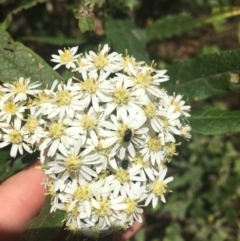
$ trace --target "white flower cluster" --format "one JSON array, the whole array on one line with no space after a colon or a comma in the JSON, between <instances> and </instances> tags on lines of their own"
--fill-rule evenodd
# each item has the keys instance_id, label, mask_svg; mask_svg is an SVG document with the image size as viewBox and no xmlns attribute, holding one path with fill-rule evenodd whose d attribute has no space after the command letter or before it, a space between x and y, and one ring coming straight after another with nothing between
<instances>
[{"instance_id":1,"label":"white flower cluster","mask_svg":"<svg viewBox=\"0 0 240 241\"><path fill-rule=\"evenodd\" d=\"M44 184L52 198L52 207L51 211L62 210L66 212L66 225L68 229L76 233L81 233L94 238L113 232L124 231L136 221L142 222L143 207L151 203L155 208L159 199L164 203L167 190L167 183L173 180L173 176L165 179L167 171L166 165L173 155L177 155L176 148L178 144L175 140L174 135L180 135L187 139L191 137L189 133L191 129L186 120L189 115L190 106L186 106L181 95L169 96L165 90L160 88L160 83L169 79L165 70L156 70L153 65L149 66L144 62L139 62L127 53L125 57L115 52L109 53L109 46L105 45L96 53L92 51L85 54L76 54L78 47L60 50L58 55L52 55L52 61L57 63L54 70L62 65L71 70L74 76L65 83L61 83L55 80L50 89L38 90L40 83L36 82L30 84L30 79L19 78L12 84L4 83L0 90L0 117L1 137L0 148L12 143L11 156L15 157L18 152L23 155L23 149L29 152L40 149L40 158L43 170L46 176Z\"/></svg>"}]
</instances>

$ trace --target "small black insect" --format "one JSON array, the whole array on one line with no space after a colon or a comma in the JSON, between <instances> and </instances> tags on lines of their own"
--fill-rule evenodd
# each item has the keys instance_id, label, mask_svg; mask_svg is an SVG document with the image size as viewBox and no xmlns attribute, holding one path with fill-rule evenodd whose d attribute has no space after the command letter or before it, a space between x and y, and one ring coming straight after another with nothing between
<instances>
[{"instance_id":1,"label":"small black insect","mask_svg":"<svg viewBox=\"0 0 240 241\"><path fill-rule=\"evenodd\" d=\"M151 78L152 77L157 74L156 73L154 70L153 72L151 72L150 76L151 74Z\"/></svg>"},{"instance_id":2,"label":"small black insect","mask_svg":"<svg viewBox=\"0 0 240 241\"><path fill-rule=\"evenodd\" d=\"M122 163L122 168L126 170L128 167L129 161L127 160L123 160Z\"/></svg>"},{"instance_id":3,"label":"small black insect","mask_svg":"<svg viewBox=\"0 0 240 241\"><path fill-rule=\"evenodd\" d=\"M131 139L132 135L132 131L129 129L128 128L125 132L124 136L123 137L123 141L125 142L129 142Z\"/></svg>"}]
</instances>

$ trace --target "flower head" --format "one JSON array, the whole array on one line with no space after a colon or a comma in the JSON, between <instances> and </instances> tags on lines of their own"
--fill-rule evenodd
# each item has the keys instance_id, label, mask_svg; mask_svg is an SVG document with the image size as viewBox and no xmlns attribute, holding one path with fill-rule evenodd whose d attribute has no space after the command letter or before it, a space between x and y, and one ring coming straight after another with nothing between
<instances>
[{"instance_id":1,"label":"flower head","mask_svg":"<svg viewBox=\"0 0 240 241\"><path fill-rule=\"evenodd\" d=\"M130 227L135 221L142 222L143 207L151 204L155 208L159 200L166 203L167 184L172 181L173 177L166 178L168 163L177 152L176 147L181 143L176 143L175 135L181 136L187 139L191 138L191 128L188 124L190 106L186 105L182 95L169 95L165 89L161 88L161 83L169 79L165 70L156 70L153 63L150 67L143 61L138 61L127 53L124 57L115 52L110 53L110 47L106 44L96 52L91 51L87 53L77 54L78 46L58 51L58 55L52 55L52 61L56 63L55 69L64 66L71 70L72 76L64 83L55 80L50 87L42 90L37 90L40 84L36 82L30 83L30 79L21 77L12 84L3 84L0 88L0 148L11 144L10 156L16 157L17 153L40 151L41 168L45 174L44 185L47 190L47 194L51 196L51 212L58 210L65 212L65 224L67 229L76 234L80 233L95 239L112 232L121 232Z\"/></svg>"},{"instance_id":2,"label":"flower head","mask_svg":"<svg viewBox=\"0 0 240 241\"><path fill-rule=\"evenodd\" d=\"M10 144L12 145L10 153L11 158L12 157L16 157L16 156L18 152L22 155L23 155L23 150L24 150L30 153L32 152L31 148L28 146L27 141L27 133L23 130L21 122L19 119L15 119L13 124L7 124L6 126L2 128L3 133L4 133L2 137L2 141L0 144L0 148L2 148Z\"/></svg>"},{"instance_id":3,"label":"flower head","mask_svg":"<svg viewBox=\"0 0 240 241\"><path fill-rule=\"evenodd\" d=\"M52 55L52 57L51 61L54 62L59 63L53 68L56 69L58 68L64 64L67 69L71 68L75 68L76 66L75 62L76 62L78 57L80 56L79 54L75 55L78 49L78 47L74 47L70 48L67 49L65 47L64 50L58 50L59 55Z\"/></svg>"}]
</instances>

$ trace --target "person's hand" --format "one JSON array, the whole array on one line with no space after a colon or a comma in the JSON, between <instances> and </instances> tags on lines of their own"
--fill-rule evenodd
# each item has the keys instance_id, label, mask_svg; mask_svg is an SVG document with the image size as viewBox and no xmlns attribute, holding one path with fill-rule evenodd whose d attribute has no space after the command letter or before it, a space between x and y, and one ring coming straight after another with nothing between
<instances>
[{"instance_id":1,"label":"person's hand","mask_svg":"<svg viewBox=\"0 0 240 241\"><path fill-rule=\"evenodd\" d=\"M0 186L0 241L16 241L20 239L21 234L24 230L27 223L32 219L38 215L43 205L45 198L44 194L45 190L40 184L43 180L43 174L41 170L36 168L35 164L11 177L4 182Z\"/></svg>"},{"instance_id":2,"label":"person's hand","mask_svg":"<svg viewBox=\"0 0 240 241\"><path fill-rule=\"evenodd\" d=\"M45 190L40 184L43 180L44 175L41 170L36 168L36 164L11 177L4 182L0 186L0 241L18 241L25 228L25 227L28 222L39 214L44 203L45 198L44 194ZM114 235L114 241L124 241L130 238L134 234L141 228L142 224L135 222L133 226L124 233L120 235Z\"/></svg>"}]
</instances>

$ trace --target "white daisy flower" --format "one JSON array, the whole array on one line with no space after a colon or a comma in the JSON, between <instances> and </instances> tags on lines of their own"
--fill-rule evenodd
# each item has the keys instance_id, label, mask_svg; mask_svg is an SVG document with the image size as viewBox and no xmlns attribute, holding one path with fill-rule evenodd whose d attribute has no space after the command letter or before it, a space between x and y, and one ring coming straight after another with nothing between
<instances>
[{"instance_id":1,"label":"white daisy flower","mask_svg":"<svg viewBox=\"0 0 240 241\"><path fill-rule=\"evenodd\" d=\"M162 134L157 135L153 135L149 134L146 138L145 143L143 147L139 152L144 158L144 160L150 160L152 165L156 165L154 164L160 165L160 164L164 159L164 150L165 142L164 138Z\"/></svg>"},{"instance_id":2,"label":"white daisy flower","mask_svg":"<svg viewBox=\"0 0 240 241\"><path fill-rule=\"evenodd\" d=\"M83 221L88 218L88 217L87 213L86 213L83 205L75 205L78 204L78 200L74 200L70 199L71 200L67 200L67 202L65 205L65 210L67 214L66 222L66 226L69 226L70 223L76 222L77 224L77 228L78 230L82 228L84 225ZM91 225L87 225L90 229L90 227L95 224L94 223Z\"/></svg>"},{"instance_id":3,"label":"white daisy flower","mask_svg":"<svg viewBox=\"0 0 240 241\"><path fill-rule=\"evenodd\" d=\"M165 136L171 136L171 138L174 142L175 140L173 135L180 135L179 129L180 119L179 121L180 113L170 112L166 109L162 109L162 108L158 110L157 115L157 121L151 122L151 119L150 121L152 126L155 132L157 127L159 129L158 133L164 133Z\"/></svg>"},{"instance_id":4,"label":"white daisy flower","mask_svg":"<svg viewBox=\"0 0 240 241\"><path fill-rule=\"evenodd\" d=\"M72 79L70 78L67 82L66 84L60 83L59 84L57 80L54 81L52 89L54 89L56 84L55 82L57 82L57 92L51 91L51 95L52 99L45 105L44 113L49 119L59 117L60 119L69 118L73 118L75 114L76 111L80 111L84 109L87 105L80 98L77 94L75 91L75 93L71 91L72 89Z\"/></svg>"},{"instance_id":5,"label":"white daisy flower","mask_svg":"<svg viewBox=\"0 0 240 241\"><path fill-rule=\"evenodd\" d=\"M33 108L31 108L29 109L30 113L25 121L26 121L25 126L24 124L23 129L28 136L28 143L32 145L33 146L38 144L41 138L44 138L45 136L44 128L45 124L45 120L43 118L42 120L42 115L40 113L36 113L35 109Z\"/></svg>"},{"instance_id":6,"label":"white daisy flower","mask_svg":"<svg viewBox=\"0 0 240 241\"><path fill-rule=\"evenodd\" d=\"M61 143L67 148L74 144L77 141L75 140L74 140L68 132L68 126L65 125L61 120L57 121L58 120L53 120L51 121L52 122L46 123L45 132L45 137L40 144L39 149L39 150L44 152L48 147L47 156L54 156L56 152L59 148L60 143Z\"/></svg>"},{"instance_id":7,"label":"white daisy flower","mask_svg":"<svg viewBox=\"0 0 240 241\"><path fill-rule=\"evenodd\" d=\"M80 54L75 55L78 49L78 47L74 47L70 48L67 48L69 49L64 48L64 51L60 50L58 50L59 55L52 55L52 57L51 61L54 62L59 63L52 69L56 69L63 65L68 69L71 68L75 68L76 66L75 61L76 63L77 59L80 55Z\"/></svg>"},{"instance_id":8,"label":"white daisy flower","mask_svg":"<svg viewBox=\"0 0 240 241\"><path fill-rule=\"evenodd\" d=\"M180 135L187 139L187 140L190 139L191 139L191 136L192 138L190 131L191 133L191 129L190 125L186 124L186 125L181 126L180 131Z\"/></svg>"},{"instance_id":9,"label":"white daisy flower","mask_svg":"<svg viewBox=\"0 0 240 241\"><path fill-rule=\"evenodd\" d=\"M12 144L12 146L10 152L10 156L15 158L18 152L22 155L24 150L30 153L32 152L31 148L27 145L27 133L23 131L23 130L21 126L21 122L19 119L15 119L14 122L13 127L10 123L8 126L4 127L1 128L2 132L3 132L2 141L0 144L0 148L2 148L10 144Z\"/></svg>"},{"instance_id":10,"label":"white daisy flower","mask_svg":"<svg viewBox=\"0 0 240 241\"><path fill-rule=\"evenodd\" d=\"M96 198L92 200L92 204L94 209L94 216L95 214L97 218L99 223L104 224L104 226L106 226L110 227L111 225L110 217L117 218L116 212L123 210L127 207L126 206L123 202L124 201L124 197L123 196L119 196L116 198L111 197L110 194L110 189L108 189L108 195L104 195L100 192L103 190L99 189L101 190L96 190L95 197Z\"/></svg>"},{"instance_id":11,"label":"white daisy flower","mask_svg":"<svg viewBox=\"0 0 240 241\"><path fill-rule=\"evenodd\" d=\"M47 107L51 99L52 98L50 94L43 90L39 90L39 92L35 95L30 108L34 110L37 116L40 114L44 113L46 110L46 105Z\"/></svg>"},{"instance_id":12,"label":"white daisy flower","mask_svg":"<svg viewBox=\"0 0 240 241\"><path fill-rule=\"evenodd\" d=\"M153 180L151 181L155 180L156 175L158 175L158 173L155 168L151 163L149 160L145 160L144 157L145 156L139 155L139 152L137 152L138 154L134 157L129 156L129 164L130 166L139 165L140 167L140 176L147 180L148 179Z\"/></svg>"},{"instance_id":13,"label":"white daisy flower","mask_svg":"<svg viewBox=\"0 0 240 241\"><path fill-rule=\"evenodd\" d=\"M158 133L163 131L163 124L161 120L161 116L162 112L161 113L160 108L159 103L158 103L153 100L149 100L146 104L142 106L142 108L147 119L154 131Z\"/></svg>"},{"instance_id":14,"label":"white daisy flower","mask_svg":"<svg viewBox=\"0 0 240 241\"><path fill-rule=\"evenodd\" d=\"M139 175L140 170L140 166L137 166L137 165L127 169L119 168L115 169L110 167L110 170L112 170L113 174L109 175L106 179L106 182L108 182L113 193L113 197L116 198L120 192L122 196L126 196L126 192L125 185L128 184L132 185L132 183L136 181L143 182L147 180Z\"/></svg>"},{"instance_id":15,"label":"white daisy flower","mask_svg":"<svg viewBox=\"0 0 240 241\"><path fill-rule=\"evenodd\" d=\"M34 82L30 84L30 78L28 78L20 77L13 82L13 84L5 83L2 85L4 86L1 90L7 93L6 94L4 97L5 100L12 98L15 103L19 101L24 101L28 99L26 98L30 95L32 96L37 94L39 90L37 89L35 89L41 85L42 84L38 81Z\"/></svg>"},{"instance_id":16,"label":"white daisy flower","mask_svg":"<svg viewBox=\"0 0 240 241\"><path fill-rule=\"evenodd\" d=\"M165 74L167 70L154 70L151 68L147 67L143 67L138 71L135 69L131 68L132 80L134 84L134 88L144 90L148 95L151 94L157 97L158 97L162 98L164 95L164 91L159 88L160 83L165 81L169 80L169 77L166 75Z\"/></svg>"},{"instance_id":17,"label":"white daisy flower","mask_svg":"<svg viewBox=\"0 0 240 241\"><path fill-rule=\"evenodd\" d=\"M122 115L126 115L126 112L137 111L142 113L143 112L141 106L142 104L146 103L147 99L148 98L144 95L144 91L140 89L135 89L131 88L132 84L128 77L123 76L125 75L120 75L111 80L112 83L115 82L111 94L111 101L107 103L102 107L105 108L105 115L109 115L111 113L116 109L118 114Z\"/></svg>"},{"instance_id":18,"label":"white daisy flower","mask_svg":"<svg viewBox=\"0 0 240 241\"><path fill-rule=\"evenodd\" d=\"M104 129L100 130L99 135L105 138L103 141L103 147L105 148L112 147L111 156L118 154L121 160L123 159L127 151L131 156L135 156L135 148L140 147L144 145L144 139L145 135L148 130L146 127L142 127L146 120L146 117L136 112L132 111L129 115L122 115L117 117L113 115L110 116L111 121L103 121L102 124L107 129L103 130Z\"/></svg>"},{"instance_id":19,"label":"white daisy flower","mask_svg":"<svg viewBox=\"0 0 240 241\"><path fill-rule=\"evenodd\" d=\"M73 181L67 185L64 191L67 195L68 194L72 195L72 199L77 201L75 205L81 205L83 206L88 218L90 218L93 210L92 209L92 201L93 203L95 199L94 197L97 190L103 187L104 183L103 181L93 182L88 182L83 179L80 178L76 180L74 178Z\"/></svg>"},{"instance_id":20,"label":"white daisy flower","mask_svg":"<svg viewBox=\"0 0 240 241\"><path fill-rule=\"evenodd\" d=\"M95 147L93 151L98 154L98 160L99 158L100 162L99 164L94 166L96 170L97 173L99 174L107 169L108 163L115 159L115 158L110 156L111 148L103 148L102 142L104 141L102 139L98 139L98 141L97 145L94 145L91 140L92 139L87 139L86 144L89 145L93 144Z\"/></svg>"},{"instance_id":21,"label":"white daisy flower","mask_svg":"<svg viewBox=\"0 0 240 241\"><path fill-rule=\"evenodd\" d=\"M123 211L127 216L128 221L129 223L133 223L134 221L138 221L140 224L142 221L142 217L143 209L139 207L140 205L138 204L146 198L145 190L145 186L141 185L140 181L135 183L130 185L128 184L125 185L126 194L127 194L124 200L124 202L127 206L128 207L124 210Z\"/></svg>"},{"instance_id":22,"label":"white daisy flower","mask_svg":"<svg viewBox=\"0 0 240 241\"><path fill-rule=\"evenodd\" d=\"M143 67L143 65L146 63L143 61L136 61L136 59L132 56L131 56L127 53L126 52L126 56L122 58L123 71L129 75L131 75L131 73L132 69L136 69L138 70Z\"/></svg>"},{"instance_id":23,"label":"white daisy flower","mask_svg":"<svg viewBox=\"0 0 240 241\"><path fill-rule=\"evenodd\" d=\"M92 166L99 164L101 160L99 159L97 154L93 154L92 151L94 147L90 146L83 150L82 149L81 141L77 141L74 146L71 146L67 149L63 144L59 143L59 152L52 158L54 159L45 164L47 169L45 172L47 174L55 173L56 174L63 173L62 179L66 179L70 177L74 177L74 175L83 179L91 181L93 177L97 177L97 173L93 170Z\"/></svg>"},{"instance_id":24,"label":"white daisy flower","mask_svg":"<svg viewBox=\"0 0 240 241\"><path fill-rule=\"evenodd\" d=\"M185 105L185 101L181 99L184 97L181 95L176 95L175 97L175 94L173 96L165 95L162 100L163 104L169 112L179 113L185 117L189 117L190 115L189 113L191 106L187 105Z\"/></svg>"},{"instance_id":25,"label":"white daisy flower","mask_svg":"<svg viewBox=\"0 0 240 241\"><path fill-rule=\"evenodd\" d=\"M77 93L81 99L85 102L86 102L86 106L87 106L91 103L95 111L100 111L99 103L101 102L105 103L111 101L111 99L109 95L109 92L111 92L113 88L113 84L106 80L109 75L109 73L98 74L96 71L92 71L87 74L82 74L84 80L80 82L73 85L74 91L77 91Z\"/></svg>"},{"instance_id":26,"label":"white daisy flower","mask_svg":"<svg viewBox=\"0 0 240 241\"><path fill-rule=\"evenodd\" d=\"M164 195L167 191L167 183L171 182L173 179L173 177L169 177L164 180L165 177L167 172L167 168L160 168L158 177L157 177L155 181L147 185L147 197L145 203L146 207L152 200L152 204L153 208L155 208L160 197L161 201L165 203L166 201Z\"/></svg>"},{"instance_id":27,"label":"white daisy flower","mask_svg":"<svg viewBox=\"0 0 240 241\"><path fill-rule=\"evenodd\" d=\"M5 101L1 100L0 101L0 121L3 121L9 123L14 119L16 118L22 120L25 110L27 109L26 102L16 102L11 98Z\"/></svg>"},{"instance_id":28,"label":"white daisy flower","mask_svg":"<svg viewBox=\"0 0 240 241\"><path fill-rule=\"evenodd\" d=\"M118 71L122 69L122 67L121 63L122 59L121 55L115 52L110 53L109 55L108 53L110 49L108 45L106 43L100 51L100 45L98 53L91 51L89 51L88 55L86 52L85 56L86 57L82 60L88 64L86 66L77 68L79 72L95 70L96 71L100 71L100 73L104 72L108 72L113 73Z\"/></svg>"},{"instance_id":29,"label":"white daisy flower","mask_svg":"<svg viewBox=\"0 0 240 241\"><path fill-rule=\"evenodd\" d=\"M72 134L80 134L82 139L82 143L85 143L87 138L90 138L93 144L96 146L98 145L98 130L99 132L101 126L101 122L104 120L104 116L102 112L97 112L91 107L90 107L87 113L82 112L81 114L76 114L74 120L68 120L67 122L70 127L69 130Z\"/></svg>"}]
</instances>

